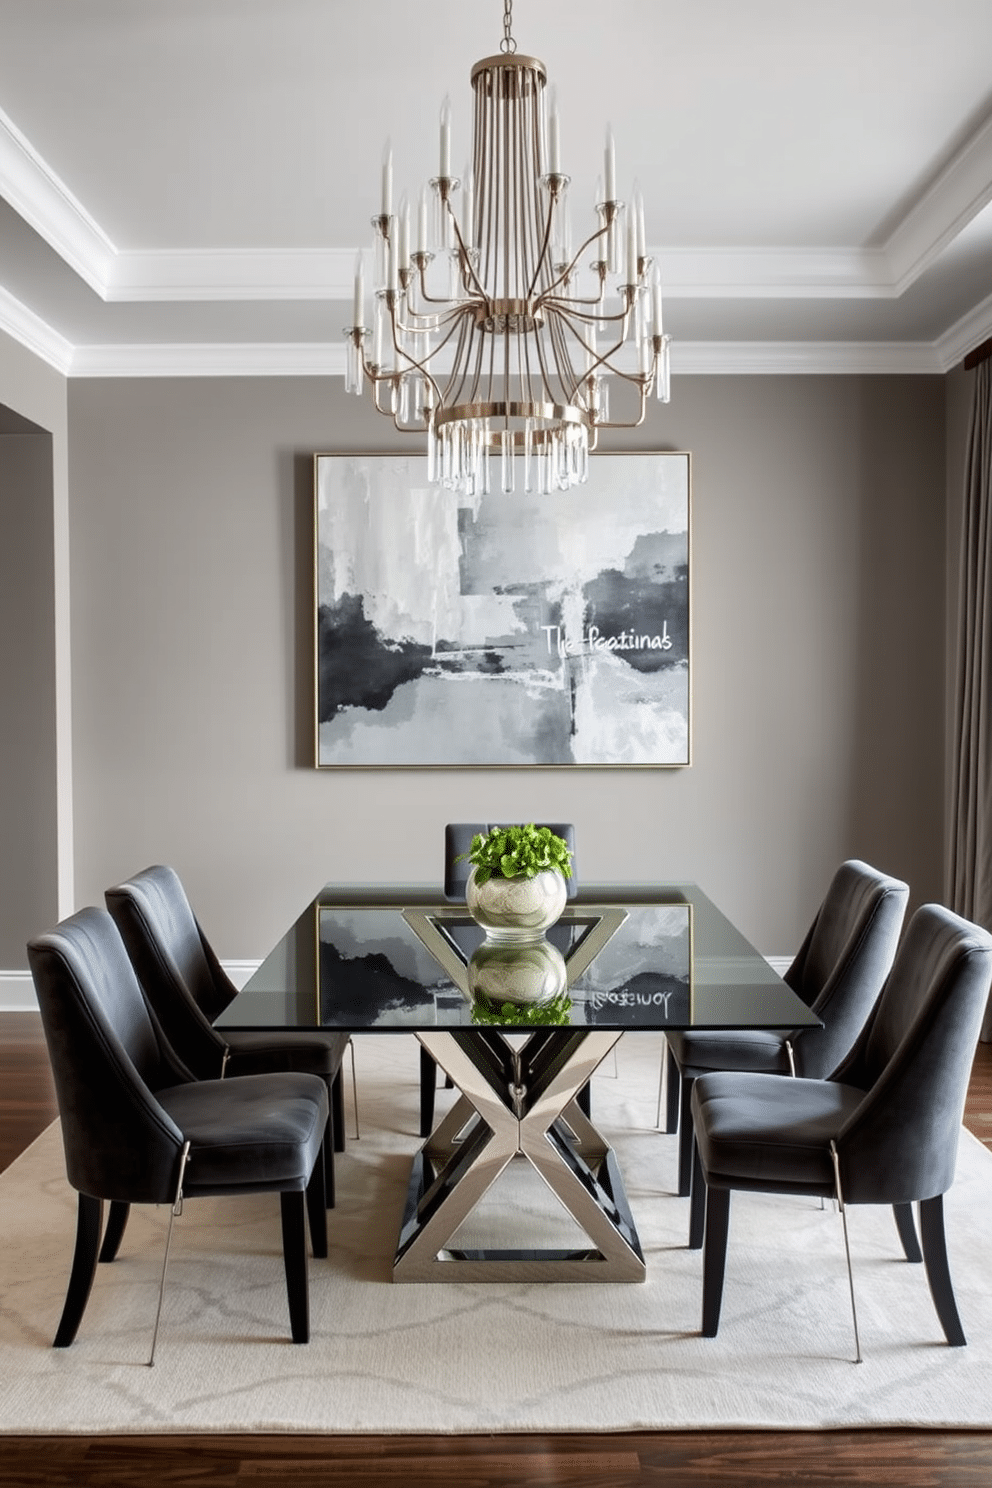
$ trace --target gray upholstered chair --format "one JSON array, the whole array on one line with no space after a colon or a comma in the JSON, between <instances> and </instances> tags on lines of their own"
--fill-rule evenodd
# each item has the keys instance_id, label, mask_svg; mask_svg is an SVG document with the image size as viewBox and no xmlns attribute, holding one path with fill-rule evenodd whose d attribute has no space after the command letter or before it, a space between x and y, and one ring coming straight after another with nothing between
<instances>
[{"instance_id":1,"label":"gray upholstered chair","mask_svg":"<svg viewBox=\"0 0 992 1488\"><path fill-rule=\"evenodd\" d=\"M445 826L444 893L448 900L464 902L471 865L467 858L472 840L477 834L487 834L494 826L506 823L451 823ZM426 1050L420 1047L420 1080L421 1088L420 1135L425 1138L430 1134L433 1124L437 1078L437 1066ZM572 876L566 881L568 900L577 896L578 882L575 859L574 826L570 823L535 823L539 826L547 825L553 833L563 838L572 854ZM588 1086L579 1100L588 1115Z\"/></svg>"},{"instance_id":2,"label":"gray upholstered chair","mask_svg":"<svg viewBox=\"0 0 992 1488\"><path fill-rule=\"evenodd\" d=\"M120 932L146 998L169 1044L198 1079L292 1070L321 1076L329 1088L330 1113L324 1148L325 1184L328 1206L334 1205L334 1150L343 1148L344 1128L341 1065L349 1036L327 1030L216 1030L212 1023L238 995L197 921L179 877L171 867L156 864L105 892L106 904Z\"/></svg>"},{"instance_id":3,"label":"gray upholstered chair","mask_svg":"<svg viewBox=\"0 0 992 1488\"><path fill-rule=\"evenodd\" d=\"M326 1086L317 1076L298 1073L261 1074L237 1080L198 1080L182 1066L153 1023L119 933L107 911L89 907L28 944L28 950L55 1081L69 1183L78 1193L77 1235L71 1276L54 1346L67 1348L77 1334L96 1271L105 1200L125 1219L132 1203L171 1204L169 1235L181 1198L277 1192L281 1195L283 1244L293 1341L306 1342L309 1336L305 1200L315 1255L327 1256L327 1235L321 1147L328 1109ZM166 1275L163 1261L159 1308Z\"/></svg>"},{"instance_id":4,"label":"gray upholstered chair","mask_svg":"<svg viewBox=\"0 0 992 1488\"><path fill-rule=\"evenodd\" d=\"M846 1058L874 1008L894 959L908 901L909 887L856 859L840 865L799 951L783 978L822 1020L822 1026L788 1035L756 1030L732 1032L698 1029L667 1034L668 1130L674 1129L674 1116L678 1114L679 1150L678 1193L686 1197L690 1191L693 1139L691 1097L694 1080L712 1070L742 1070L824 1079Z\"/></svg>"},{"instance_id":5,"label":"gray upholstered chair","mask_svg":"<svg viewBox=\"0 0 992 1488\"><path fill-rule=\"evenodd\" d=\"M842 1212L849 1273L851 1265L845 1206L852 1204L893 1205L898 1216L918 1201L923 1258L935 1307L948 1344L965 1344L947 1262L942 1196L952 1184L967 1086L992 979L992 936L940 906L927 904L913 915L875 1013L844 1066L827 1080L781 1079L764 1073L712 1072L696 1079L692 1097L696 1142L692 1203L697 1211L706 1205L702 1332L709 1337L717 1333L723 1290L731 1192L737 1190L836 1197ZM854 1311L857 1358L861 1355Z\"/></svg>"}]
</instances>

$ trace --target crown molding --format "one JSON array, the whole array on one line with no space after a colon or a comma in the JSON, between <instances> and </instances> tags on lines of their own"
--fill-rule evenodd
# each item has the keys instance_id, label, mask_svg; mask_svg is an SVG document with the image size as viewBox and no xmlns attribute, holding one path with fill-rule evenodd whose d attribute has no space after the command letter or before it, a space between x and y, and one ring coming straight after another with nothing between
<instances>
[{"instance_id":1,"label":"crown molding","mask_svg":"<svg viewBox=\"0 0 992 1488\"><path fill-rule=\"evenodd\" d=\"M957 152L904 216L883 245L890 281L897 296L905 292L936 260L943 251L980 211L992 201L992 118L991 114Z\"/></svg>"},{"instance_id":2,"label":"crown molding","mask_svg":"<svg viewBox=\"0 0 992 1488\"><path fill-rule=\"evenodd\" d=\"M789 342L676 342L671 347L672 376L725 375L731 376L774 375L882 375L901 374L924 375L945 371L935 347L927 343Z\"/></svg>"},{"instance_id":3,"label":"crown molding","mask_svg":"<svg viewBox=\"0 0 992 1488\"><path fill-rule=\"evenodd\" d=\"M118 302L160 301L349 300L353 290L356 250L348 249L283 251L251 250L191 250L119 252L106 298Z\"/></svg>"},{"instance_id":4,"label":"crown molding","mask_svg":"<svg viewBox=\"0 0 992 1488\"><path fill-rule=\"evenodd\" d=\"M948 371L957 366L968 353L992 335L992 293L985 300L971 310L937 340L936 349L941 361L942 371Z\"/></svg>"},{"instance_id":5,"label":"crown molding","mask_svg":"<svg viewBox=\"0 0 992 1488\"><path fill-rule=\"evenodd\" d=\"M89 286L104 299L113 276L117 251L110 239L82 204L42 158L9 117L0 109L0 193L18 213Z\"/></svg>"},{"instance_id":6,"label":"crown molding","mask_svg":"<svg viewBox=\"0 0 992 1488\"><path fill-rule=\"evenodd\" d=\"M351 291L355 249L276 251L245 250L120 250L7 115L0 111L0 194L104 301L304 299L347 299ZM905 292L974 216L992 201L992 115L967 140L881 244L865 248L661 249L667 294L677 297L750 298L895 298Z\"/></svg>"},{"instance_id":7,"label":"crown molding","mask_svg":"<svg viewBox=\"0 0 992 1488\"><path fill-rule=\"evenodd\" d=\"M890 298L894 296L884 249L754 248L665 248L653 250L662 266L665 298L750 299Z\"/></svg>"},{"instance_id":8,"label":"crown molding","mask_svg":"<svg viewBox=\"0 0 992 1488\"><path fill-rule=\"evenodd\" d=\"M234 344L98 346L80 347L72 354L69 376L94 378L183 377L343 376L346 351L341 343L276 344ZM701 375L794 375L939 374L949 369L937 346L915 343L674 342L672 348L672 376Z\"/></svg>"},{"instance_id":9,"label":"crown molding","mask_svg":"<svg viewBox=\"0 0 992 1488\"><path fill-rule=\"evenodd\" d=\"M69 376L83 378L196 377L343 376L345 369L345 348L343 343L246 343L188 344L165 344L92 345L77 347L73 353Z\"/></svg>"},{"instance_id":10,"label":"crown molding","mask_svg":"<svg viewBox=\"0 0 992 1488\"><path fill-rule=\"evenodd\" d=\"M349 300L352 295L357 248L279 252L240 250L223 251L122 252L117 255L106 299L113 301L287 300ZM888 298L894 294L883 249L721 248L652 249L664 266L665 294L675 298Z\"/></svg>"},{"instance_id":11,"label":"crown molding","mask_svg":"<svg viewBox=\"0 0 992 1488\"><path fill-rule=\"evenodd\" d=\"M0 286L0 330L35 354L42 360L64 375L68 375L72 366L73 347L68 341L32 311Z\"/></svg>"}]
</instances>

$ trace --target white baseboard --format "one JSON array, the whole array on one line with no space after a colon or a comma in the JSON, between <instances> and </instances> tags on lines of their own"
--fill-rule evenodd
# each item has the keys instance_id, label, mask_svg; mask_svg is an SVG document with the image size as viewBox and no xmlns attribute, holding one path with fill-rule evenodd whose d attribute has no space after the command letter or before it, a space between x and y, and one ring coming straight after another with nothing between
<instances>
[{"instance_id":1,"label":"white baseboard","mask_svg":"<svg viewBox=\"0 0 992 1488\"><path fill-rule=\"evenodd\" d=\"M39 1011L30 971L0 971L0 1011ZM258 960L223 961L223 968L234 984L240 989L261 964ZM779 975L784 975L793 958L785 956L765 957L769 964Z\"/></svg>"},{"instance_id":2,"label":"white baseboard","mask_svg":"<svg viewBox=\"0 0 992 1488\"><path fill-rule=\"evenodd\" d=\"M30 971L0 971L0 1013L7 1011L38 1011L38 1004ZM258 960L223 961L224 969L235 985L240 989L262 962Z\"/></svg>"},{"instance_id":3,"label":"white baseboard","mask_svg":"<svg viewBox=\"0 0 992 1488\"><path fill-rule=\"evenodd\" d=\"M0 1011L38 1011L38 1005L30 971L23 971L0 971Z\"/></svg>"},{"instance_id":4,"label":"white baseboard","mask_svg":"<svg viewBox=\"0 0 992 1488\"><path fill-rule=\"evenodd\" d=\"M240 960L236 961L223 961L222 965L225 972L237 988L241 989L261 964L260 960Z\"/></svg>"}]
</instances>

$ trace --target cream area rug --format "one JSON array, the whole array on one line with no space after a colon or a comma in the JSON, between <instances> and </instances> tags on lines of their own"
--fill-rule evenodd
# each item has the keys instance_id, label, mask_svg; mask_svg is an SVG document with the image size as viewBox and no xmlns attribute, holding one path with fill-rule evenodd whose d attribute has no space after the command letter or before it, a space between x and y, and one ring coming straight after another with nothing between
<instances>
[{"instance_id":1,"label":"cream area rug","mask_svg":"<svg viewBox=\"0 0 992 1488\"><path fill-rule=\"evenodd\" d=\"M418 1057L411 1035L357 1039L361 1135L338 1160L338 1206L330 1215L330 1258L310 1263L312 1342L298 1347L289 1342L277 1196L191 1201L176 1226L155 1368L146 1367L167 1213L149 1207L134 1211L118 1261L100 1268L76 1344L64 1352L51 1349L71 1262L76 1200L66 1183L57 1122L0 1179L0 1430L11 1432L201 1432L238 1430L378 1433L885 1426L992 1427L992 1154L962 1132L957 1180L946 1202L950 1260L968 1347L950 1350L943 1341L922 1268L903 1261L890 1211L859 1208L849 1214L865 1363L855 1366L840 1216L814 1201L734 1195L723 1315L717 1339L700 1338L701 1253L685 1249L689 1203L675 1197L676 1140L655 1130L660 1038L628 1035L594 1080L593 1117L618 1150L649 1271L644 1284L393 1284L389 1276L412 1155L417 1146ZM555 1240L572 1226L539 1180L512 1163L462 1237L471 1246L490 1230Z\"/></svg>"}]
</instances>

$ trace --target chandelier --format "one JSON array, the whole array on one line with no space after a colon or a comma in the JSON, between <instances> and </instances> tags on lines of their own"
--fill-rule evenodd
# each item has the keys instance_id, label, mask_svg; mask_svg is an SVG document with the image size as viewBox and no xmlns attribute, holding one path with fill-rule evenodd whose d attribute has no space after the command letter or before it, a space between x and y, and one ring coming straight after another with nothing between
<instances>
[{"instance_id":1,"label":"chandelier","mask_svg":"<svg viewBox=\"0 0 992 1488\"><path fill-rule=\"evenodd\" d=\"M474 116L472 160L462 181L451 174L450 102L441 106L439 172L420 193L412 239L410 207L405 196L393 214L392 154L388 144L383 158L381 210L373 219L375 260L371 326L367 320L363 256L356 263L353 325L347 329L346 390L359 395L369 382L376 407L403 432L426 434L428 479L471 496L489 493L491 483L510 493L519 479L527 491L547 492L584 481L600 429L633 428L643 421L652 389L664 403L669 399L669 338L663 331L660 274L646 251L643 200L636 184L630 206L617 198L614 140L608 128L591 229L573 249L568 198L569 176L561 170L559 116L554 96L546 99L546 72L542 61L515 53L511 0L504 0L504 32L499 55L483 58L472 69Z\"/></svg>"}]
</instances>

